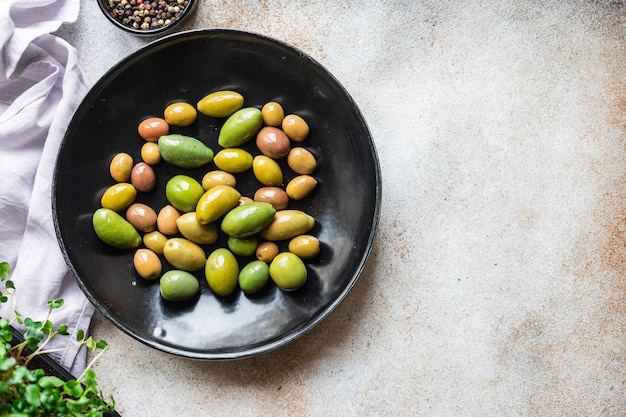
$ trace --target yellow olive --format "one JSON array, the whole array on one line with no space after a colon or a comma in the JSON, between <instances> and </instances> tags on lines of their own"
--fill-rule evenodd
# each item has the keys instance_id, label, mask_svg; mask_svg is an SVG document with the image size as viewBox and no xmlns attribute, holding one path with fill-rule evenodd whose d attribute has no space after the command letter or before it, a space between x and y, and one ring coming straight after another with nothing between
<instances>
[{"instance_id":1,"label":"yellow olive","mask_svg":"<svg viewBox=\"0 0 626 417\"><path fill-rule=\"evenodd\" d=\"M159 148L157 143L151 142L145 142L141 149L141 156L145 163L151 165L155 165L159 163L161 159Z\"/></svg>"},{"instance_id":2,"label":"yellow olive","mask_svg":"<svg viewBox=\"0 0 626 417\"><path fill-rule=\"evenodd\" d=\"M176 222L177 218L181 215L179 211L172 205L165 205L159 212L157 218L157 227L159 231L165 235L173 235L178 233L178 228Z\"/></svg>"},{"instance_id":3,"label":"yellow olive","mask_svg":"<svg viewBox=\"0 0 626 417\"><path fill-rule=\"evenodd\" d=\"M118 212L127 209L134 201L137 195L137 191L133 185L129 183L118 183L109 187L102 196L101 201L101 207L109 209Z\"/></svg>"},{"instance_id":4,"label":"yellow olive","mask_svg":"<svg viewBox=\"0 0 626 417\"><path fill-rule=\"evenodd\" d=\"M278 163L273 159L264 155L258 155L254 157L252 166L254 175L259 182L266 186L279 186L283 184L283 173Z\"/></svg>"},{"instance_id":5,"label":"yellow olive","mask_svg":"<svg viewBox=\"0 0 626 417\"><path fill-rule=\"evenodd\" d=\"M225 148L218 152L212 160L219 169L231 173L241 173L249 170L252 166L253 156L248 152L240 148Z\"/></svg>"},{"instance_id":6,"label":"yellow olive","mask_svg":"<svg viewBox=\"0 0 626 417\"><path fill-rule=\"evenodd\" d=\"M268 241L266 242L260 243L257 247L255 254L256 258L261 261L269 263L273 260L275 256L279 254L279 248L277 244L273 242Z\"/></svg>"},{"instance_id":7,"label":"yellow olive","mask_svg":"<svg viewBox=\"0 0 626 417\"><path fill-rule=\"evenodd\" d=\"M295 114L292 114L285 117L282 122L282 128L286 135L292 140L296 142L300 142L304 141L307 137L309 133L309 127L306 121L302 117Z\"/></svg>"},{"instance_id":8,"label":"yellow olive","mask_svg":"<svg viewBox=\"0 0 626 417\"><path fill-rule=\"evenodd\" d=\"M214 170L207 173L203 176L202 183L202 187L207 190L217 185L227 185L232 187L236 187L236 180L235 176L227 172L220 170Z\"/></svg>"},{"instance_id":9,"label":"yellow olive","mask_svg":"<svg viewBox=\"0 0 626 417\"><path fill-rule=\"evenodd\" d=\"M302 147L293 147L290 151L287 157L287 163L290 168L295 172L299 174L311 174L315 171L317 164L316 160L314 156L311 152L306 149Z\"/></svg>"},{"instance_id":10,"label":"yellow olive","mask_svg":"<svg viewBox=\"0 0 626 417\"><path fill-rule=\"evenodd\" d=\"M238 202L238 206L249 203L254 202L254 200L246 196L241 196Z\"/></svg>"},{"instance_id":11,"label":"yellow olive","mask_svg":"<svg viewBox=\"0 0 626 417\"><path fill-rule=\"evenodd\" d=\"M140 276L145 279L150 280L156 279L161 275L162 269L162 264L156 253L149 249L142 248L137 250L135 253L133 261L135 269Z\"/></svg>"},{"instance_id":12,"label":"yellow olive","mask_svg":"<svg viewBox=\"0 0 626 417\"><path fill-rule=\"evenodd\" d=\"M197 219L195 212L189 212L180 216L176 221L180 234L192 242L199 244L212 244L216 242L219 236L219 229L216 223L200 224Z\"/></svg>"},{"instance_id":13,"label":"yellow olive","mask_svg":"<svg viewBox=\"0 0 626 417\"><path fill-rule=\"evenodd\" d=\"M125 182L129 181L134 161L132 157L128 154L123 152L115 155L112 159L110 166L110 174L113 179L118 182Z\"/></svg>"},{"instance_id":14,"label":"yellow olive","mask_svg":"<svg viewBox=\"0 0 626 417\"><path fill-rule=\"evenodd\" d=\"M288 247L289 251L294 254L303 259L313 259L319 254L320 250L320 245L319 241L315 236L309 235L302 235L295 237L289 242Z\"/></svg>"},{"instance_id":15,"label":"yellow olive","mask_svg":"<svg viewBox=\"0 0 626 417\"><path fill-rule=\"evenodd\" d=\"M264 123L269 126L273 126L277 127L280 126L284 118L284 111L282 107L279 103L275 102L268 102L263 106L261 111Z\"/></svg>"},{"instance_id":16,"label":"yellow olive","mask_svg":"<svg viewBox=\"0 0 626 417\"><path fill-rule=\"evenodd\" d=\"M163 249L165 244L168 239L165 235L158 231L151 231L153 232L146 233L143 238L143 243L146 247L154 252L159 255L163 255Z\"/></svg>"},{"instance_id":17,"label":"yellow olive","mask_svg":"<svg viewBox=\"0 0 626 417\"><path fill-rule=\"evenodd\" d=\"M175 102L166 107L164 114L164 118L168 124L181 127L185 127L191 125L196 121L197 117L197 112L194 106L188 103L184 102Z\"/></svg>"},{"instance_id":18,"label":"yellow olive","mask_svg":"<svg viewBox=\"0 0 626 417\"><path fill-rule=\"evenodd\" d=\"M289 197L294 200L300 200L308 196L313 191L317 184L317 180L309 175L299 175L291 180L286 187L286 192Z\"/></svg>"},{"instance_id":19,"label":"yellow olive","mask_svg":"<svg viewBox=\"0 0 626 417\"><path fill-rule=\"evenodd\" d=\"M228 90L224 90L222 91L217 91L209 94L201 99L197 104L198 111L210 117L221 118L227 117L231 115L242 107L244 103L244 98L240 93Z\"/></svg>"},{"instance_id":20,"label":"yellow olive","mask_svg":"<svg viewBox=\"0 0 626 417\"><path fill-rule=\"evenodd\" d=\"M241 195L235 188L227 185L218 185L211 188L204 193L199 200L196 207L196 215L197 221L201 224L207 224L217 220L233 208L237 206Z\"/></svg>"},{"instance_id":21,"label":"yellow olive","mask_svg":"<svg viewBox=\"0 0 626 417\"><path fill-rule=\"evenodd\" d=\"M163 254L165 258L174 268L185 271L191 272L200 270L204 267L206 260L206 256L204 250L198 244L194 243L187 239L177 237L168 239L163 248Z\"/></svg>"}]
</instances>

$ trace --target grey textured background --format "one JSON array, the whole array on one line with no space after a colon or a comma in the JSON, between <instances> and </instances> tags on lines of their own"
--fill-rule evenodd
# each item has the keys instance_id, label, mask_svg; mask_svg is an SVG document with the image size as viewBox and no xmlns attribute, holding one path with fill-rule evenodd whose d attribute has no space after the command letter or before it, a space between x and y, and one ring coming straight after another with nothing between
<instances>
[{"instance_id":1,"label":"grey textured background","mask_svg":"<svg viewBox=\"0 0 626 417\"><path fill-rule=\"evenodd\" d=\"M103 393L113 395L123 416L537 416L626 416L626 262L626 5L621 1L385 1L259 0L219 1L203 0L188 28L235 28L266 34L298 46L328 68L350 92L370 125L382 166L384 196L378 236L366 270L345 302L323 324L283 349L262 356L234 362L206 363L177 358L149 349L125 335L98 315L91 330L113 347L96 366ZM79 22L64 26L58 33L78 48L81 68L93 83L112 65L147 42L110 27L92 0L82 0Z\"/></svg>"}]
</instances>

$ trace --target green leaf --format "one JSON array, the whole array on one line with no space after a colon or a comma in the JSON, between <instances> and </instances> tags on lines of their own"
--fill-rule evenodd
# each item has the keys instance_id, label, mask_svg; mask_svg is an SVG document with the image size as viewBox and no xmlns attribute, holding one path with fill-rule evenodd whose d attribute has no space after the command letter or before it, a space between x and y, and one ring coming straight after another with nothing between
<instances>
[{"instance_id":1,"label":"green leaf","mask_svg":"<svg viewBox=\"0 0 626 417\"><path fill-rule=\"evenodd\" d=\"M62 335L68 335L68 326L65 324L63 324L58 326L56 332Z\"/></svg>"},{"instance_id":2,"label":"green leaf","mask_svg":"<svg viewBox=\"0 0 626 417\"><path fill-rule=\"evenodd\" d=\"M38 407L40 404L40 389L38 385L29 385L27 386L26 387L24 399L31 405Z\"/></svg>"},{"instance_id":3,"label":"green leaf","mask_svg":"<svg viewBox=\"0 0 626 417\"><path fill-rule=\"evenodd\" d=\"M85 338L85 334L84 330L80 329L77 333L76 338L77 341L83 341Z\"/></svg>"},{"instance_id":4,"label":"green leaf","mask_svg":"<svg viewBox=\"0 0 626 417\"><path fill-rule=\"evenodd\" d=\"M44 376L39 379L38 384L43 388L61 387L65 382L59 378L55 376Z\"/></svg>"},{"instance_id":5,"label":"green leaf","mask_svg":"<svg viewBox=\"0 0 626 417\"><path fill-rule=\"evenodd\" d=\"M102 340L98 340L98 342L96 344L96 348L101 349L105 349L108 345L108 343L104 340L100 339Z\"/></svg>"},{"instance_id":6,"label":"green leaf","mask_svg":"<svg viewBox=\"0 0 626 417\"><path fill-rule=\"evenodd\" d=\"M10 266L8 262L2 261L4 262L0 262L0 280L4 280L7 276L8 277L10 270Z\"/></svg>"},{"instance_id":7,"label":"green leaf","mask_svg":"<svg viewBox=\"0 0 626 417\"><path fill-rule=\"evenodd\" d=\"M5 284L5 288L8 289L13 289L14 291L15 287L14 282L11 280L7 280Z\"/></svg>"},{"instance_id":8,"label":"green leaf","mask_svg":"<svg viewBox=\"0 0 626 417\"><path fill-rule=\"evenodd\" d=\"M53 309L60 308L63 306L64 302L65 301L61 298L56 299L50 300L48 302L48 306Z\"/></svg>"},{"instance_id":9,"label":"green leaf","mask_svg":"<svg viewBox=\"0 0 626 417\"><path fill-rule=\"evenodd\" d=\"M83 388L82 386L78 381L74 380L71 380L66 382L63 386L63 390L69 395L76 398L80 396L83 392Z\"/></svg>"}]
</instances>

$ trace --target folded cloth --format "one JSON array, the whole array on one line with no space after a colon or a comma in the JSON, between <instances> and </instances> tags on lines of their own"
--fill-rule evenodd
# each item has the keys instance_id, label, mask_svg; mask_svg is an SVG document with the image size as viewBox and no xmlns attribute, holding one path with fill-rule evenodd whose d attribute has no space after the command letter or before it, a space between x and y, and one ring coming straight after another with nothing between
<instances>
[{"instance_id":1,"label":"folded cloth","mask_svg":"<svg viewBox=\"0 0 626 417\"><path fill-rule=\"evenodd\" d=\"M0 154L3 160L0 166L0 260L11 264L11 278L15 284L16 309L22 316L40 320L45 319L48 311L47 300L63 298L66 304L52 313L51 320L55 325L68 324L70 336L58 336L46 347L53 349L74 345L76 332L81 329L87 331L94 310L73 279L61 253L54 229L51 202L52 177L58 149L73 112L88 89L77 63L77 51L65 41L51 34L65 22L73 22L78 18L79 0L2 0L0 11ZM56 360L74 375L81 374L86 365L86 349L67 349L53 354ZM8 303L0 306L0 316L8 318L12 304Z\"/></svg>"}]
</instances>

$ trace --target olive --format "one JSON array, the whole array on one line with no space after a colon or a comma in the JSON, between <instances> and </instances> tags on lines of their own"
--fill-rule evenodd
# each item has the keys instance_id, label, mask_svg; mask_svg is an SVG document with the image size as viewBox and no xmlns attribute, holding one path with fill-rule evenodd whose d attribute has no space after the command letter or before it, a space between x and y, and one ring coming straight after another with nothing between
<instances>
[{"instance_id":1,"label":"olive","mask_svg":"<svg viewBox=\"0 0 626 417\"><path fill-rule=\"evenodd\" d=\"M200 286L196 277L189 272L178 270L171 270L164 273L159 282L160 292L163 298L169 301L186 301L195 297L200 291Z\"/></svg>"},{"instance_id":2,"label":"olive","mask_svg":"<svg viewBox=\"0 0 626 417\"><path fill-rule=\"evenodd\" d=\"M311 174L315 171L317 164L316 160L314 156L311 152L306 149L302 147L293 147L290 151L287 157L287 162L289 167L295 172L299 174Z\"/></svg>"},{"instance_id":3,"label":"olive","mask_svg":"<svg viewBox=\"0 0 626 417\"><path fill-rule=\"evenodd\" d=\"M309 127L306 121L300 116L295 114L285 116L283 120L281 125L283 130L288 138L296 142L300 142L304 141L307 137L309 133Z\"/></svg>"},{"instance_id":4,"label":"olive","mask_svg":"<svg viewBox=\"0 0 626 417\"><path fill-rule=\"evenodd\" d=\"M255 192L254 197L254 201L261 202L265 202L271 204L277 211L285 209L289 203L289 198L286 192L282 188L278 187L261 187Z\"/></svg>"},{"instance_id":5,"label":"olive","mask_svg":"<svg viewBox=\"0 0 626 417\"><path fill-rule=\"evenodd\" d=\"M137 191L148 192L155 188L156 180L156 176L154 171L151 166L144 162L138 162L133 168L131 172L131 184L135 187Z\"/></svg>"},{"instance_id":6,"label":"olive","mask_svg":"<svg viewBox=\"0 0 626 417\"><path fill-rule=\"evenodd\" d=\"M198 245L185 238L175 238L177 237L168 239L163 248L163 255L168 262L177 269L191 272L201 270L205 264L206 256L204 250Z\"/></svg>"},{"instance_id":7,"label":"olive","mask_svg":"<svg viewBox=\"0 0 626 417\"><path fill-rule=\"evenodd\" d=\"M275 102L268 102L261 109L263 120L266 125L276 127L281 126L284 116L284 111L282 107L279 103Z\"/></svg>"},{"instance_id":8,"label":"olive","mask_svg":"<svg viewBox=\"0 0 626 417\"><path fill-rule=\"evenodd\" d=\"M269 279L269 268L267 263L256 260L258 261L253 261L244 266L241 270L238 277L238 282L241 289L247 294L252 294L261 290L266 284Z\"/></svg>"},{"instance_id":9,"label":"olive","mask_svg":"<svg viewBox=\"0 0 626 417\"><path fill-rule=\"evenodd\" d=\"M227 185L232 187L236 187L236 180L235 176L230 173L220 170L215 170L208 172L204 175L201 183L203 188L207 190L217 185Z\"/></svg>"},{"instance_id":10,"label":"olive","mask_svg":"<svg viewBox=\"0 0 626 417\"><path fill-rule=\"evenodd\" d=\"M273 159L264 155L256 155L253 160L252 167L254 175L259 182L266 186L279 186L283 184L283 173L278 163Z\"/></svg>"},{"instance_id":11,"label":"olive","mask_svg":"<svg viewBox=\"0 0 626 417\"><path fill-rule=\"evenodd\" d=\"M154 165L158 164L161 160L161 155L159 149L158 144L153 142L145 142L141 149L141 156L144 162L150 165Z\"/></svg>"},{"instance_id":12,"label":"olive","mask_svg":"<svg viewBox=\"0 0 626 417\"><path fill-rule=\"evenodd\" d=\"M166 197L170 204L181 212L189 212L194 211L198 202L204 193L204 189L198 181L189 176L180 174L169 179L166 185Z\"/></svg>"},{"instance_id":13,"label":"olive","mask_svg":"<svg viewBox=\"0 0 626 417\"><path fill-rule=\"evenodd\" d=\"M156 142L159 138L161 136L169 134L169 125L166 120L158 117L151 117L143 120L138 126L138 132L141 137L145 140L151 142Z\"/></svg>"},{"instance_id":14,"label":"olive","mask_svg":"<svg viewBox=\"0 0 626 417\"><path fill-rule=\"evenodd\" d=\"M206 260L205 269L205 275L208 285L217 295L224 296L232 294L237 286L239 273L239 268L237 260L232 252L225 248L220 248L213 251Z\"/></svg>"},{"instance_id":15,"label":"olive","mask_svg":"<svg viewBox=\"0 0 626 417\"><path fill-rule=\"evenodd\" d=\"M157 214L152 208L142 203L133 203L126 211L126 219L139 231L145 233L155 231L157 220Z\"/></svg>"},{"instance_id":16,"label":"olive","mask_svg":"<svg viewBox=\"0 0 626 417\"><path fill-rule=\"evenodd\" d=\"M163 255L163 249L165 244L168 239L164 234L156 230L151 232L147 233L143 236L143 243L146 247L154 252L159 255Z\"/></svg>"},{"instance_id":17,"label":"olive","mask_svg":"<svg viewBox=\"0 0 626 417\"><path fill-rule=\"evenodd\" d=\"M268 263L272 261L279 252L279 248L277 244L273 242L268 241L261 243L257 246L255 253L256 259Z\"/></svg>"},{"instance_id":18,"label":"olive","mask_svg":"<svg viewBox=\"0 0 626 417\"><path fill-rule=\"evenodd\" d=\"M256 143L257 147L261 153L273 159L279 159L287 156L291 148L291 144L289 138L283 131L276 127L266 126L259 131L256 138Z\"/></svg>"},{"instance_id":19,"label":"olive","mask_svg":"<svg viewBox=\"0 0 626 417\"><path fill-rule=\"evenodd\" d=\"M303 259L313 259L319 254L320 250L320 245L319 241L315 236L309 235L300 235L296 237L289 241L288 247L289 251L294 254Z\"/></svg>"},{"instance_id":20,"label":"olive","mask_svg":"<svg viewBox=\"0 0 626 417\"><path fill-rule=\"evenodd\" d=\"M185 127L191 125L196 121L197 117L197 112L195 108L191 104L184 102L175 102L166 107L164 111L164 118L168 124L181 127Z\"/></svg>"},{"instance_id":21,"label":"olive","mask_svg":"<svg viewBox=\"0 0 626 417\"><path fill-rule=\"evenodd\" d=\"M160 260L156 253L149 249L143 248L136 251L133 260L134 267L138 274L144 279L151 280L158 278L161 274L162 270L162 265Z\"/></svg>"},{"instance_id":22,"label":"olive","mask_svg":"<svg viewBox=\"0 0 626 417\"><path fill-rule=\"evenodd\" d=\"M118 183L109 187L103 194L101 198L101 206L112 210L118 212L125 210L134 202L137 195L137 191L133 185L129 183Z\"/></svg>"},{"instance_id":23,"label":"olive","mask_svg":"<svg viewBox=\"0 0 626 417\"><path fill-rule=\"evenodd\" d=\"M312 193L317 184L317 180L309 175L299 175L291 180L287 185L285 190L289 198L296 200L300 200L306 197Z\"/></svg>"},{"instance_id":24,"label":"olive","mask_svg":"<svg viewBox=\"0 0 626 417\"><path fill-rule=\"evenodd\" d=\"M110 165L110 174L113 179L118 182L125 182L129 181L131 175L131 171L133 166L133 158L129 154L121 152L115 155L112 159Z\"/></svg>"},{"instance_id":25,"label":"olive","mask_svg":"<svg viewBox=\"0 0 626 417\"><path fill-rule=\"evenodd\" d=\"M178 233L178 229L176 221L181 214L176 208L171 205L165 205L159 212L157 216L157 227L160 232L165 235L173 235Z\"/></svg>"},{"instance_id":26,"label":"olive","mask_svg":"<svg viewBox=\"0 0 626 417\"><path fill-rule=\"evenodd\" d=\"M300 288L306 282L307 276L307 272L306 267L301 259L296 255L290 252L282 252L275 257L270 264L269 269L270 276L279 288L286 290L294 290Z\"/></svg>"}]
</instances>

